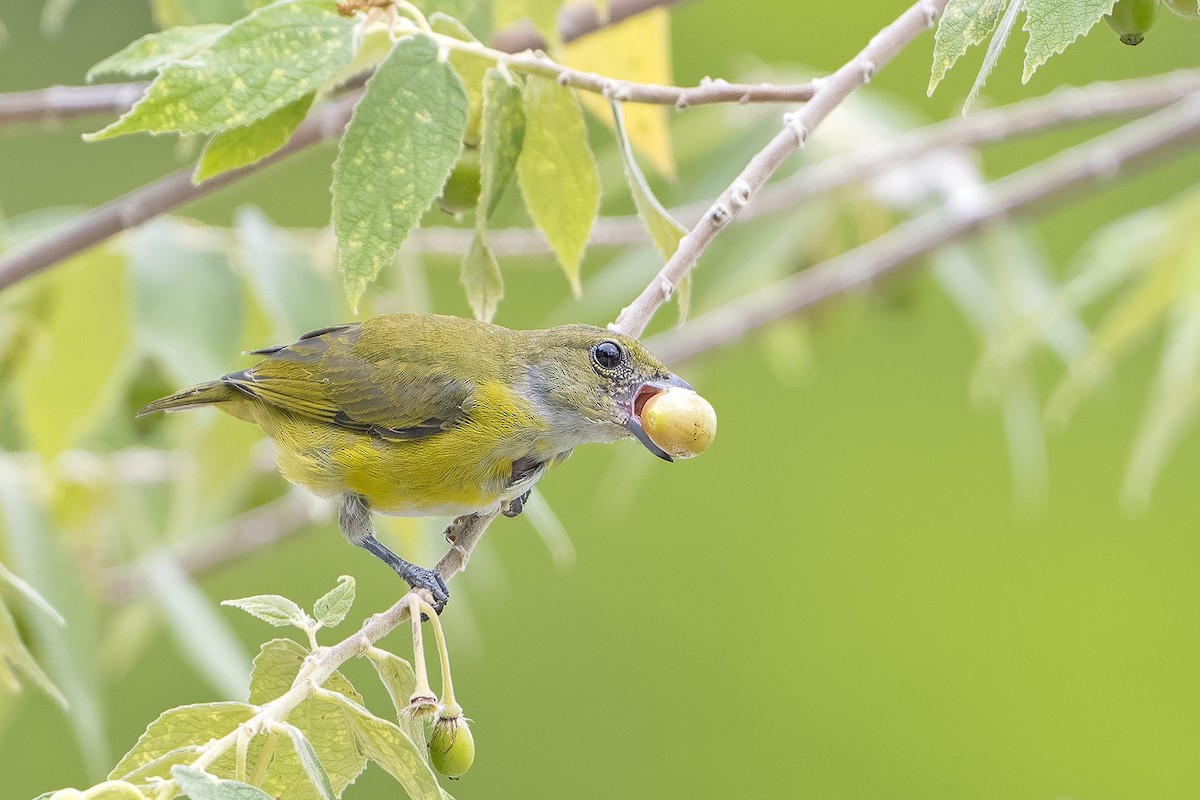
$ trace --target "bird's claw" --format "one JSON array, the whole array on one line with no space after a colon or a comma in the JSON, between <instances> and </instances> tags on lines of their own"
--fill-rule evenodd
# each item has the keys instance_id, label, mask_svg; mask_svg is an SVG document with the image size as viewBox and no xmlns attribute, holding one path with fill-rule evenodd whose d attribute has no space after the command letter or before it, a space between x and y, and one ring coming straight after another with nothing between
<instances>
[{"instance_id":1,"label":"bird's claw","mask_svg":"<svg viewBox=\"0 0 1200 800\"><path fill-rule=\"evenodd\" d=\"M449 599L449 590L446 582L437 570L414 566L401 576L413 589L422 590L431 598L430 605L440 614Z\"/></svg>"}]
</instances>

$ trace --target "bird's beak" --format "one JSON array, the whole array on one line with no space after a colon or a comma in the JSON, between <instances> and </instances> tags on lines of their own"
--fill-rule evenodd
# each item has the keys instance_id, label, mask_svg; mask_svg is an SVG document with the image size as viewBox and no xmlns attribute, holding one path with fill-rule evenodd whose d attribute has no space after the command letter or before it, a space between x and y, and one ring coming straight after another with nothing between
<instances>
[{"instance_id":1,"label":"bird's beak","mask_svg":"<svg viewBox=\"0 0 1200 800\"><path fill-rule=\"evenodd\" d=\"M651 440L644 430L640 420L642 410L646 402L655 395L669 388L678 387L694 391L690 385L672 373L666 380L646 382L639 386L625 406L626 419L623 424L641 444L656 456L669 462L674 461L671 456Z\"/></svg>"}]
</instances>

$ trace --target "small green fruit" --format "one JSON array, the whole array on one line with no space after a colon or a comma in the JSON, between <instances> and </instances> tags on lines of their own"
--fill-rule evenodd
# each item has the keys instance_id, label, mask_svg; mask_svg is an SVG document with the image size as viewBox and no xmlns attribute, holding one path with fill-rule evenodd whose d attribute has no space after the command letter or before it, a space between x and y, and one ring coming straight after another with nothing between
<instances>
[{"instance_id":1,"label":"small green fruit","mask_svg":"<svg viewBox=\"0 0 1200 800\"><path fill-rule=\"evenodd\" d=\"M481 189L481 175L480 156L477 148L467 147L463 152L443 188L438 204L447 213L457 215L475 209Z\"/></svg>"},{"instance_id":2,"label":"small green fruit","mask_svg":"<svg viewBox=\"0 0 1200 800\"><path fill-rule=\"evenodd\" d=\"M1159 9L1159 0L1117 0L1111 14L1104 17L1111 29L1117 34L1123 44L1134 46L1142 43L1145 33L1154 25Z\"/></svg>"},{"instance_id":3,"label":"small green fruit","mask_svg":"<svg viewBox=\"0 0 1200 800\"><path fill-rule=\"evenodd\" d=\"M1165 5L1172 11L1177 14L1186 18L1195 19L1200 20L1200 0L1162 0Z\"/></svg>"},{"instance_id":4,"label":"small green fruit","mask_svg":"<svg viewBox=\"0 0 1200 800\"><path fill-rule=\"evenodd\" d=\"M440 717L434 724L429 744L430 760L434 769L452 779L458 779L470 769L474 760L475 748L472 734L465 718L460 714L453 717Z\"/></svg>"}]
</instances>

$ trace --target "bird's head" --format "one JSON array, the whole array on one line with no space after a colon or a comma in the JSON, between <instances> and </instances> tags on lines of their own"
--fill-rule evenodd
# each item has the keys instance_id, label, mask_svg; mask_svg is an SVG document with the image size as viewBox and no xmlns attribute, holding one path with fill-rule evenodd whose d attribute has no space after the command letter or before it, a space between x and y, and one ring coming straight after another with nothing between
<instances>
[{"instance_id":1,"label":"bird's head","mask_svg":"<svg viewBox=\"0 0 1200 800\"><path fill-rule=\"evenodd\" d=\"M534 402L550 425L554 436L561 436L566 449L585 442L606 442L632 436L658 457L671 461L671 456L651 440L643 429L641 418L643 406L651 397L672 387L692 388L672 373L635 339L598 327L586 325L570 325L542 331L530 331L528 385Z\"/></svg>"}]
</instances>

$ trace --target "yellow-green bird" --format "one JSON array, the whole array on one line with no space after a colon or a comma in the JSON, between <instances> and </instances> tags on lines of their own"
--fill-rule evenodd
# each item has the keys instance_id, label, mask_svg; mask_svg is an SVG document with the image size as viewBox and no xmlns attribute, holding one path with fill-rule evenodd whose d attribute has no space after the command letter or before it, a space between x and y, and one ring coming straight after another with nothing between
<instances>
[{"instance_id":1,"label":"yellow-green bird","mask_svg":"<svg viewBox=\"0 0 1200 800\"><path fill-rule=\"evenodd\" d=\"M589 442L611 442L631 435L662 459L672 460L643 430L639 417L644 402L671 387L688 387L635 340L591 325L572 325L545 330L512 330L478 321L439 315L393 314L310 332L292 344L252 351L265 357L259 364L152 402L137 414L213 405L242 420L258 424L275 442L279 470L289 480L339 504L339 524L346 539L379 557L411 586L429 590L439 608L449 599L448 587L436 570L425 569L400 558L375 538L369 511L398 516L470 515L500 511L511 517L519 514L532 486L549 467L565 459L576 446Z\"/></svg>"}]
</instances>

